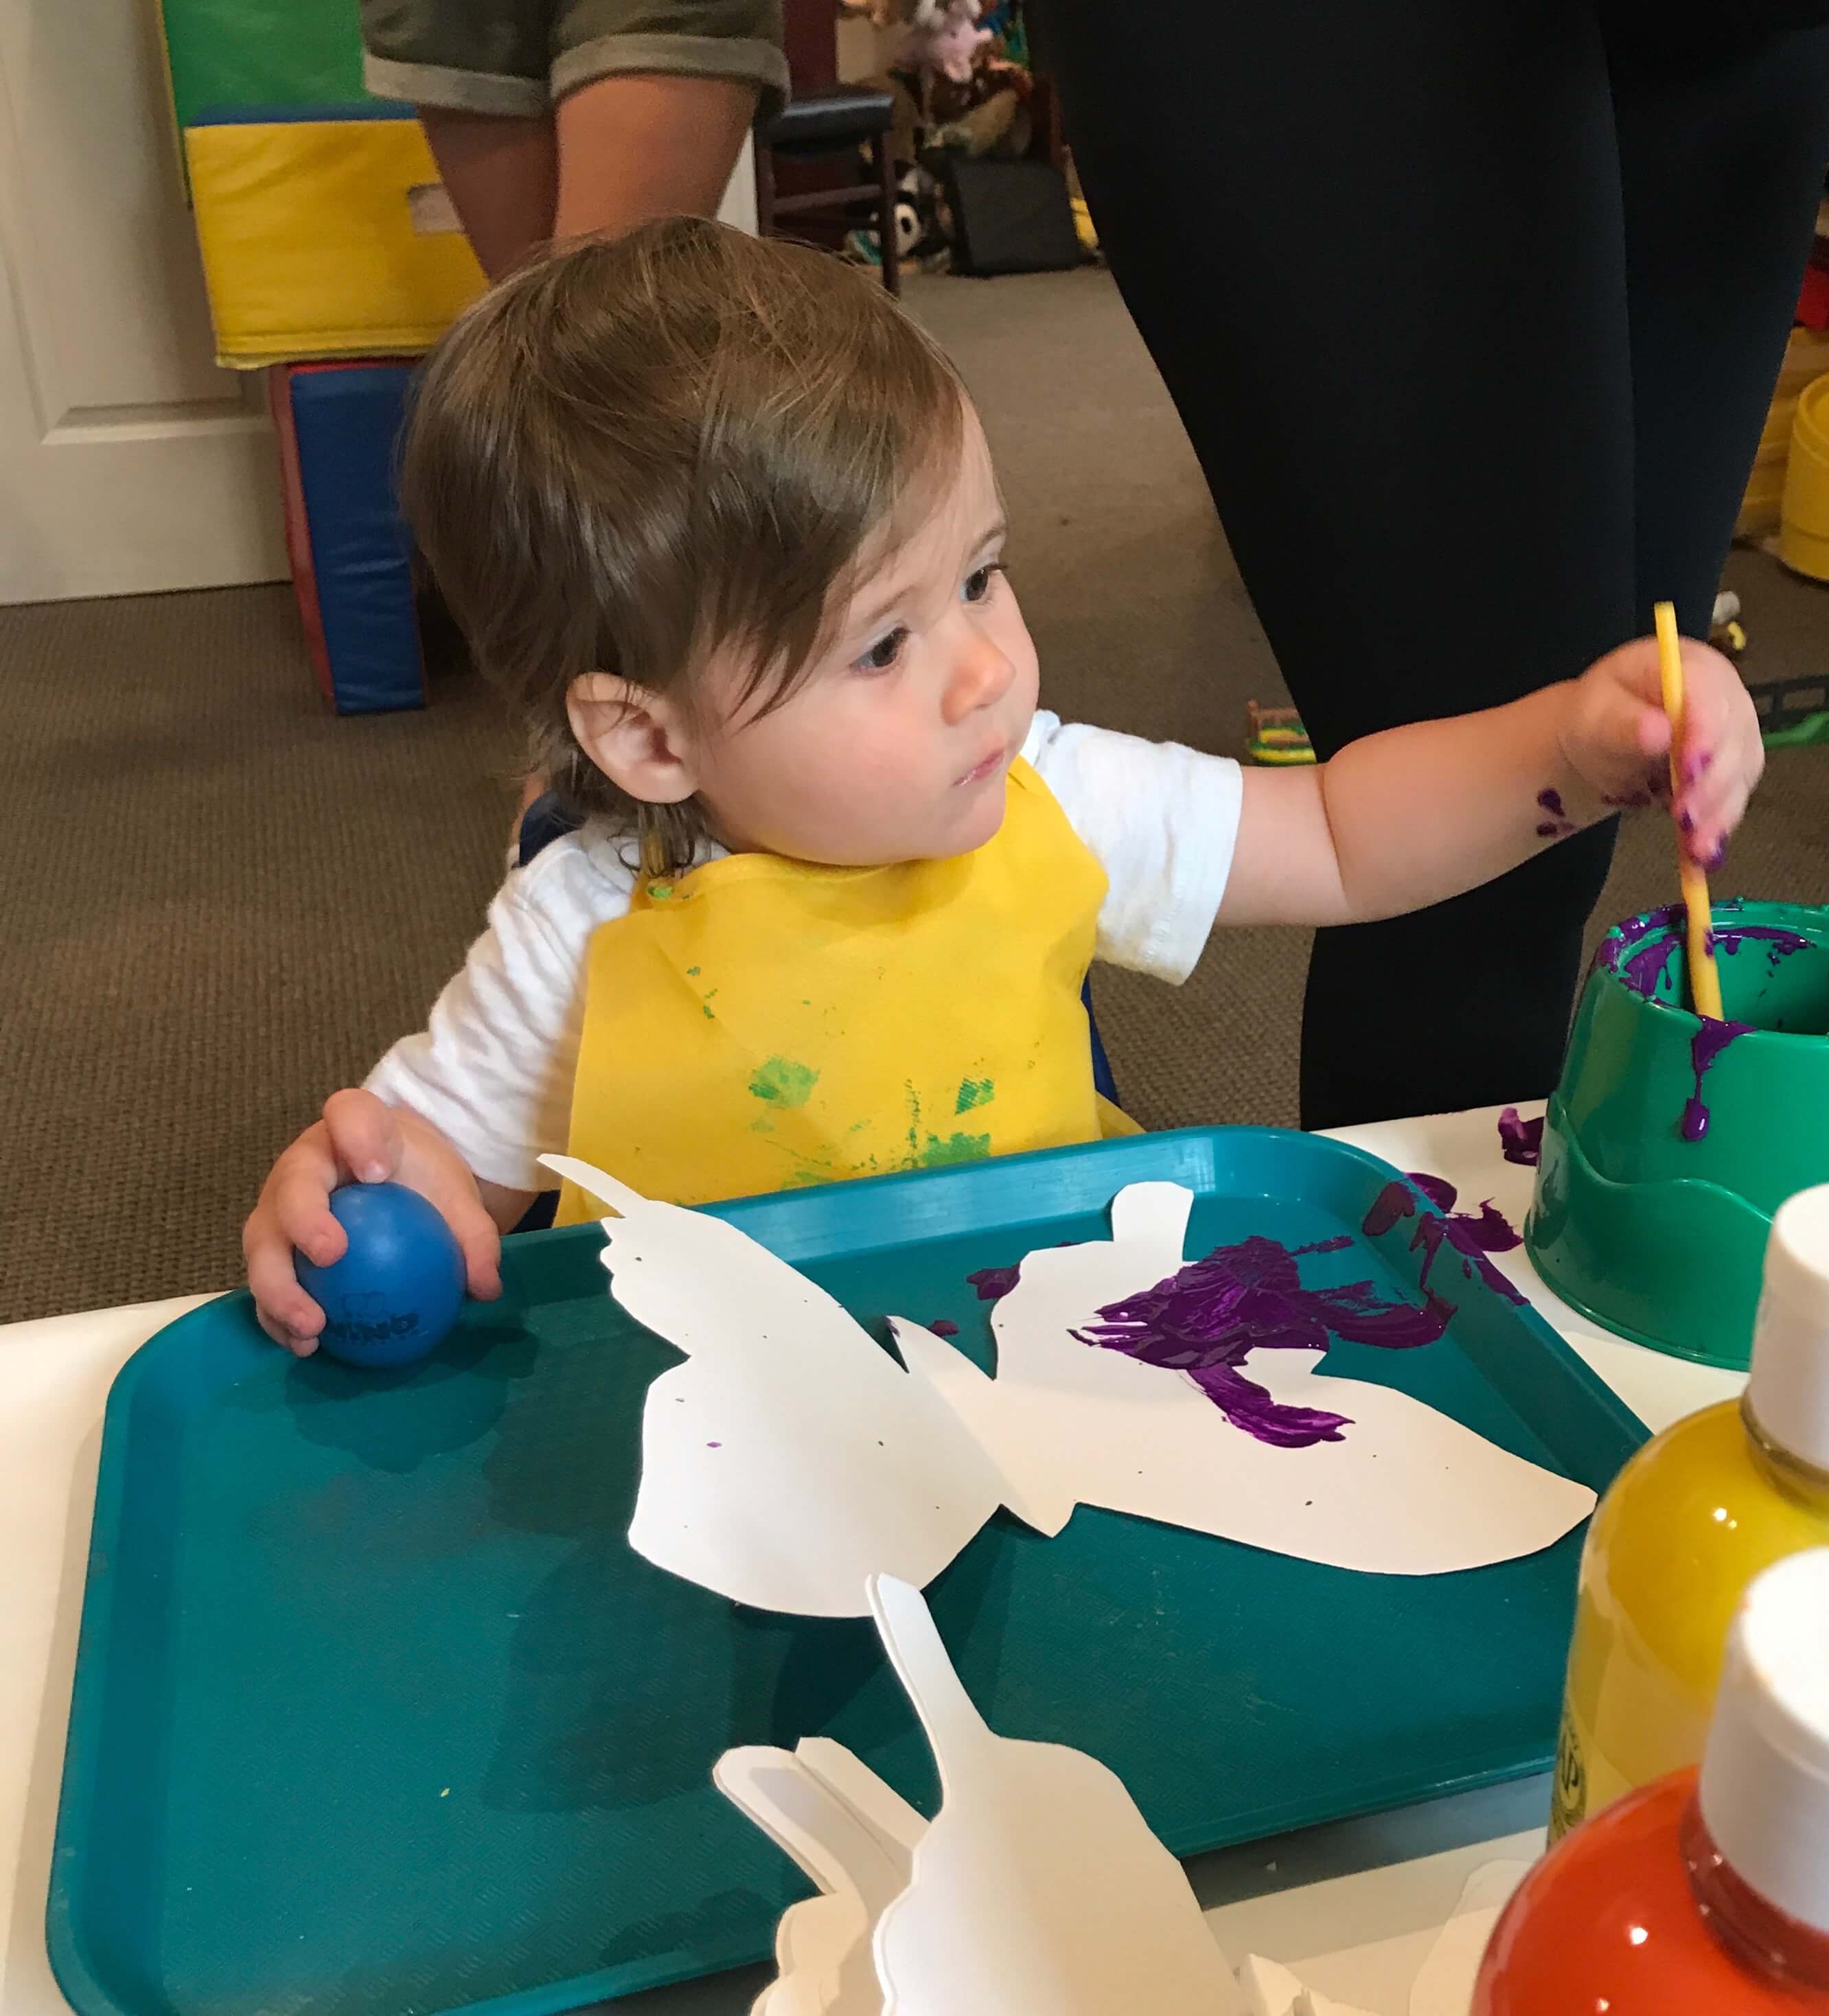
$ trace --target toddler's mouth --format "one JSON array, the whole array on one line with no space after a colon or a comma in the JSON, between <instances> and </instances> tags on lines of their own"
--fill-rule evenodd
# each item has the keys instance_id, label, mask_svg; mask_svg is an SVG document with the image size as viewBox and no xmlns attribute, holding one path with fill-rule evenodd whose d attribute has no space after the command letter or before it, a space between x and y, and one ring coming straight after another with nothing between
<instances>
[{"instance_id":1,"label":"toddler's mouth","mask_svg":"<svg viewBox=\"0 0 1829 2016\"><path fill-rule=\"evenodd\" d=\"M986 780L1002 769L1008 761L1008 751L1000 746L955 781L957 787L969 787Z\"/></svg>"}]
</instances>

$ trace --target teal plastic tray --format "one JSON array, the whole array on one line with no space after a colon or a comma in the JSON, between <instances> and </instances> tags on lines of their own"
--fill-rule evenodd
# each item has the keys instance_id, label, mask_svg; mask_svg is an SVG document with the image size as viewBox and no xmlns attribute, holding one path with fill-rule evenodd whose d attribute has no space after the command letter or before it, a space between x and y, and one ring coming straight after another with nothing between
<instances>
[{"instance_id":1,"label":"teal plastic tray","mask_svg":"<svg viewBox=\"0 0 1829 2016\"><path fill-rule=\"evenodd\" d=\"M503 1301L478 1307L423 1366L386 1376L286 1359L260 1336L243 1294L205 1305L154 1337L121 1371L108 1406L48 1923L56 1977L81 2016L395 2016L464 2009L535 2016L761 1958L800 1885L781 1855L711 1788L710 1766L727 1745L834 1735L929 1812L936 1796L926 1751L867 1622L791 1620L742 1609L652 1568L628 1549L644 1388L677 1355L614 1305L592 1226L509 1242ZM1546 1769L1551 1756L1581 1536L1503 1566L1428 1579L1363 1576L1085 1508L1051 1541L1001 1514L931 1589L935 1616L969 1689L1000 1733L1073 1744L1116 1769L1164 1841L1183 1854ZM1196 1192L1190 1254L1262 1232L1297 1246L1348 1231L1358 1249L1304 1261L1309 1281L1365 1278L1413 1294L1419 1264L1404 1226L1368 1246L1359 1224L1391 1171L1359 1151L1298 1134L1227 1129L1168 1134L730 1204L724 1215L824 1283L879 1334L887 1312L957 1323L963 1347L990 1363L988 1317L965 1276L1046 1244L1107 1236L1107 1205L1125 1183L1172 1178ZM1645 1431L1538 1318L1471 1282L1444 1251L1430 1280L1460 1305L1444 1340L1408 1353L1337 1344L1327 1369L1400 1385L1515 1451L1604 1489Z\"/></svg>"}]
</instances>

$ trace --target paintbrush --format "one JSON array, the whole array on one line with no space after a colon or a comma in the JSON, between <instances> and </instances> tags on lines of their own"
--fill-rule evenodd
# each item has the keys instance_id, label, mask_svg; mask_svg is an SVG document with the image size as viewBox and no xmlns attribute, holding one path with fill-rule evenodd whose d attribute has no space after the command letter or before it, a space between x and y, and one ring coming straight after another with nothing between
<instances>
[{"instance_id":1,"label":"paintbrush","mask_svg":"<svg viewBox=\"0 0 1829 2016\"><path fill-rule=\"evenodd\" d=\"M1687 969L1693 1006L1698 1015L1716 1021L1725 1019L1719 977L1714 953L1711 903L1705 873L1680 837L1678 844L1680 885L1687 918ZM1682 766L1686 701L1679 634L1673 605L1665 600L1655 604L1654 615L1659 652L1663 706L1671 728L1669 770L1673 800L1680 801L1683 787Z\"/></svg>"}]
</instances>

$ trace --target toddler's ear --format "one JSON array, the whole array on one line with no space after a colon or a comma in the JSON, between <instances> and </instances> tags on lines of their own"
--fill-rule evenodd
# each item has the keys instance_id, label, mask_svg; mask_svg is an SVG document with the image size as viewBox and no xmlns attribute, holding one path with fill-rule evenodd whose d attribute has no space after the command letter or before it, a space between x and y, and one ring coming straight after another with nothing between
<instances>
[{"instance_id":1,"label":"toddler's ear","mask_svg":"<svg viewBox=\"0 0 1829 2016\"><path fill-rule=\"evenodd\" d=\"M567 695L567 711L573 733L589 759L629 797L651 804L678 804L693 795L699 783L690 737L676 711L662 697L649 693L612 675L601 672L584 675L572 682Z\"/></svg>"}]
</instances>

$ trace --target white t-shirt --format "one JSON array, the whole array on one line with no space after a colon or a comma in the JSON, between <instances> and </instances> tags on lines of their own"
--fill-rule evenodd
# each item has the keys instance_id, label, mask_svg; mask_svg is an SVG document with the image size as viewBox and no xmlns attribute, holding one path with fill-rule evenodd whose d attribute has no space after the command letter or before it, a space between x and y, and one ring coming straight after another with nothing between
<instances>
[{"instance_id":1,"label":"white t-shirt","mask_svg":"<svg viewBox=\"0 0 1829 2016\"><path fill-rule=\"evenodd\" d=\"M537 1157L565 1150L582 1021L589 947L598 927L627 913L635 880L627 839L589 826L548 844L526 867L512 870L489 907L488 927L434 1006L427 1029L397 1042L369 1076L368 1087L388 1103L413 1111L439 1128L480 1179L527 1192L551 1186ZM1235 761L1082 725L1063 724L1053 714L1038 711L1022 751L1106 872L1110 886L1098 920L1096 956L1179 984L1194 967L1210 932L1230 872L1241 803L1242 772Z\"/></svg>"}]
</instances>

